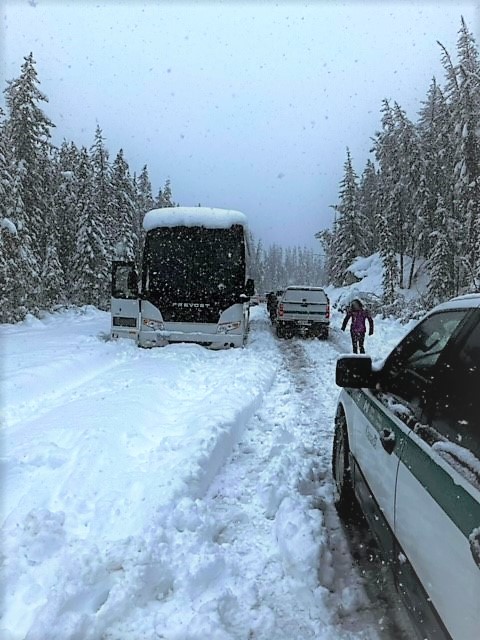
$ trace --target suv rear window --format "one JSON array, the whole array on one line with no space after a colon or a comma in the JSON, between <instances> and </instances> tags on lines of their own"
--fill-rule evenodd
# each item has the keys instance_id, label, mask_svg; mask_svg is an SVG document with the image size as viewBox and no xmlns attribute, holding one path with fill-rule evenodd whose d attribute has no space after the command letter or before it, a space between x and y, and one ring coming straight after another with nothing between
<instances>
[{"instance_id":1,"label":"suv rear window","mask_svg":"<svg viewBox=\"0 0 480 640\"><path fill-rule=\"evenodd\" d=\"M321 303L326 304L328 301L327 297L324 291L320 289L310 289L307 288L303 289L286 289L283 296L283 300L286 302L297 302L301 303L305 300L312 303Z\"/></svg>"}]
</instances>

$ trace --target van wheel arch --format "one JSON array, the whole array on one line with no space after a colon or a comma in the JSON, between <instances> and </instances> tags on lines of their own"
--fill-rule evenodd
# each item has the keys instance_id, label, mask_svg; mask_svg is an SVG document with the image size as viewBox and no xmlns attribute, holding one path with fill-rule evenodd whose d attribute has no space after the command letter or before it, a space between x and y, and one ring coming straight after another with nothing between
<instances>
[{"instance_id":1,"label":"van wheel arch","mask_svg":"<svg viewBox=\"0 0 480 640\"><path fill-rule=\"evenodd\" d=\"M335 420L335 428L332 461L332 468L334 483L334 494L335 504L338 513L344 521L349 522L355 519L358 514L359 507L355 496L350 465L350 450L349 446L347 422L343 408L339 407Z\"/></svg>"}]
</instances>

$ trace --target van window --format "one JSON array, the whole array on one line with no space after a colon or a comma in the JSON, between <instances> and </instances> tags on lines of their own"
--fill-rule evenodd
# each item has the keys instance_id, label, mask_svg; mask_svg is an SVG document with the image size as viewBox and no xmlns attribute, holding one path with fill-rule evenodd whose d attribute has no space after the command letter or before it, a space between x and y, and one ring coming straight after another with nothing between
<instances>
[{"instance_id":1,"label":"van window","mask_svg":"<svg viewBox=\"0 0 480 640\"><path fill-rule=\"evenodd\" d=\"M435 409L437 426L438 430L451 441L470 450L480 460L480 318L458 351L449 354L449 358L442 364L442 370L438 384L438 397Z\"/></svg>"}]
</instances>

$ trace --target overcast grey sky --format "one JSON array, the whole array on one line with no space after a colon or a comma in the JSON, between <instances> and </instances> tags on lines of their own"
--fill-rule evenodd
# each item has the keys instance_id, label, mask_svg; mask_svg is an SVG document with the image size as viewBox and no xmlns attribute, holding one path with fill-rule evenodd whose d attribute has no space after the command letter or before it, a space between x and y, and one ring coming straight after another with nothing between
<instances>
[{"instance_id":1,"label":"overcast grey sky","mask_svg":"<svg viewBox=\"0 0 480 640\"><path fill-rule=\"evenodd\" d=\"M382 98L396 100L414 120L434 74L443 85L438 39L454 54L462 14L479 41L478 1L399 2L322 1L312 2L144 2L137 0L118 2L49 2L42 0L3 0L0 80L4 89L6 80L18 76L24 55L34 53L42 89L50 101L43 109L55 124L54 144L65 138L90 148L97 122L102 128L112 159L122 146L133 173L147 163L155 192L170 177L175 200L185 206L198 204L242 210L248 216L253 233L267 244L319 246L312 235L332 221L330 205L336 202L348 145L358 174L363 170L375 131L379 128Z\"/></svg>"}]
</instances>

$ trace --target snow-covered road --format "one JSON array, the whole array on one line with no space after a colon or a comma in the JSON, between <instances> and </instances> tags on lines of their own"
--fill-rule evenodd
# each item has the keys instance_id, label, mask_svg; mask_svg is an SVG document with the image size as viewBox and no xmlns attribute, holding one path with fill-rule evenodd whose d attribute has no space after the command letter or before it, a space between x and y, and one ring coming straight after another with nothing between
<instances>
[{"instance_id":1,"label":"snow-covered road","mask_svg":"<svg viewBox=\"0 0 480 640\"><path fill-rule=\"evenodd\" d=\"M67 312L0 328L4 358L1 387L4 416L2 447L2 537L4 597L0 636L6 640L152 640L158 638L177 640L300 640L314 638L399 638L399 630L389 618L384 599L378 600L352 560L347 537L334 509L330 465L333 422L337 392L333 379L337 353L348 351L348 337L334 329L328 342L275 339L263 308L252 309L252 328L247 349L215 352L190 344L145 351L128 342L108 342L109 315L90 309ZM367 345L381 358L407 327L385 320Z\"/></svg>"}]
</instances>

